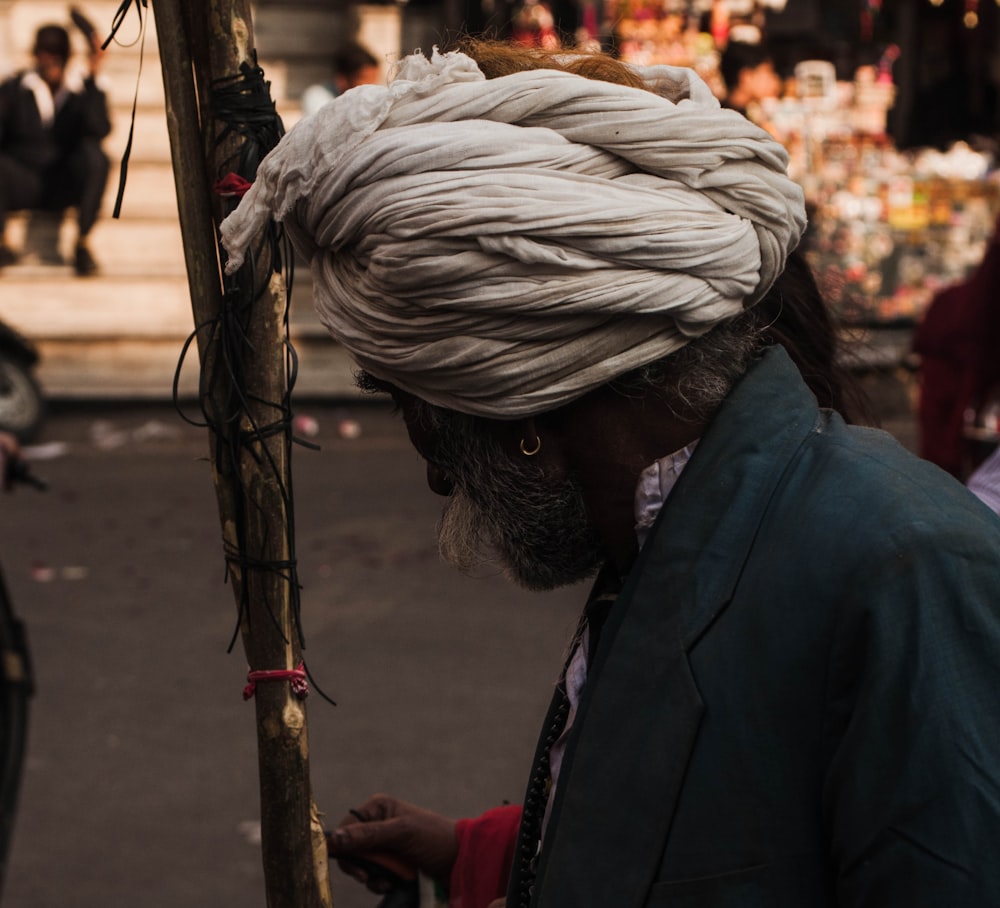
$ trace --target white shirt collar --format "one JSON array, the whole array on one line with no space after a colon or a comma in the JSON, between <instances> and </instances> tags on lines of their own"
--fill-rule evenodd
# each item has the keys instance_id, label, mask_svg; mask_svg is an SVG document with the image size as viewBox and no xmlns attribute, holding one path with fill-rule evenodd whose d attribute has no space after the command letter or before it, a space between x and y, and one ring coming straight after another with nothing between
<instances>
[{"instance_id":1,"label":"white shirt collar","mask_svg":"<svg viewBox=\"0 0 1000 908\"><path fill-rule=\"evenodd\" d=\"M698 439L683 448L658 460L641 472L635 494L634 512L636 521L635 531L640 547L644 544L649 532L667 497L676 483L697 445Z\"/></svg>"}]
</instances>

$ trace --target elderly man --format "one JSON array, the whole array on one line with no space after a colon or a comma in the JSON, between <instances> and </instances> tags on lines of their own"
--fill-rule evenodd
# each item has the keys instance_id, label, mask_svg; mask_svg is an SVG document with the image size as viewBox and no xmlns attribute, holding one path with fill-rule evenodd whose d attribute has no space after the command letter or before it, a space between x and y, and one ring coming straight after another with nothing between
<instances>
[{"instance_id":1,"label":"elderly man","mask_svg":"<svg viewBox=\"0 0 1000 908\"><path fill-rule=\"evenodd\" d=\"M641 906L927 906L1000 904L1000 606L1000 522L956 481L910 455L883 433L848 427L836 412L817 407L829 378L771 343L758 312L794 311L806 329L816 287L792 253L805 226L802 193L785 175L785 151L738 113L722 109L694 73L670 68L634 70L600 58L527 55L476 45L471 52L408 58L390 86L359 89L300 123L271 155L223 234L234 270L250 237L271 215L282 220L312 265L320 316L362 368L361 384L394 396L434 489L450 497L441 524L441 551L461 567L476 562L487 548L519 583L542 590L598 574L540 740L523 805L458 822L383 796L368 801L330 837L335 855L391 854L449 885L452 905L479 908L504 895L510 908L637 908ZM377 890L380 877L353 871Z\"/></svg>"}]
</instances>

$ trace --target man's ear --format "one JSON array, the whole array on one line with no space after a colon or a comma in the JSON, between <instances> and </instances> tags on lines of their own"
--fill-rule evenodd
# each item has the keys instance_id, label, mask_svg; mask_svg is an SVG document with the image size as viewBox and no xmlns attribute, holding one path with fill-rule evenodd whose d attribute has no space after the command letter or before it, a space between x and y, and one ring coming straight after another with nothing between
<instances>
[{"instance_id":1,"label":"man's ear","mask_svg":"<svg viewBox=\"0 0 1000 908\"><path fill-rule=\"evenodd\" d=\"M566 445L561 419L553 413L547 413L538 416L526 417L508 424L506 447L512 457L537 468L546 474L555 477L565 476L572 468L572 456Z\"/></svg>"}]
</instances>

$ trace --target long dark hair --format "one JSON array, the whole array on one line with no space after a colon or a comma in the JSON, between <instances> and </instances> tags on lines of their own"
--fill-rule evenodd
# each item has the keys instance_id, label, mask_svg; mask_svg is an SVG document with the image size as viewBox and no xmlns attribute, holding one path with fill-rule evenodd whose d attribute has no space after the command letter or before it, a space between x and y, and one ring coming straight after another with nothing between
<instances>
[{"instance_id":1,"label":"long dark hair","mask_svg":"<svg viewBox=\"0 0 1000 908\"><path fill-rule=\"evenodd\" d=\"M789 257L784 270L768 293L749 312L765 345L781 344L787 351L821 406L837 411L849 422L873 422L872 413L865 393L856 375L844 364L841 352L842 333L832 312L826 304L810 267L803 254L795 250Z\"/></svg>"}]
</instances>

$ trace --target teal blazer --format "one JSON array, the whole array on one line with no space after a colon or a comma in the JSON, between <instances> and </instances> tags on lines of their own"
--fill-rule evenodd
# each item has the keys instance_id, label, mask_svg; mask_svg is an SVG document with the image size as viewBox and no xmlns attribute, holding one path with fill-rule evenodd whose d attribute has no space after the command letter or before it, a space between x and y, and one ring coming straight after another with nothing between
<instances>
[{"instance_id":1,"label":"teal blazer","mask_svg":"<svg viewBox=\"0 0 1000 908\"><path fill-rule=\"evenodd\" d=\"M571 734L529 903L540 908L736 908L855 908L983 908L1000 905L1000 520L949 475L908 453L884 432L846 426L836 414L820 410L782 348L766 352L727 398L674 489L607 620ZM508 904L517 906L522 872L515 866Z\"/></svg>"}]
</instances>

